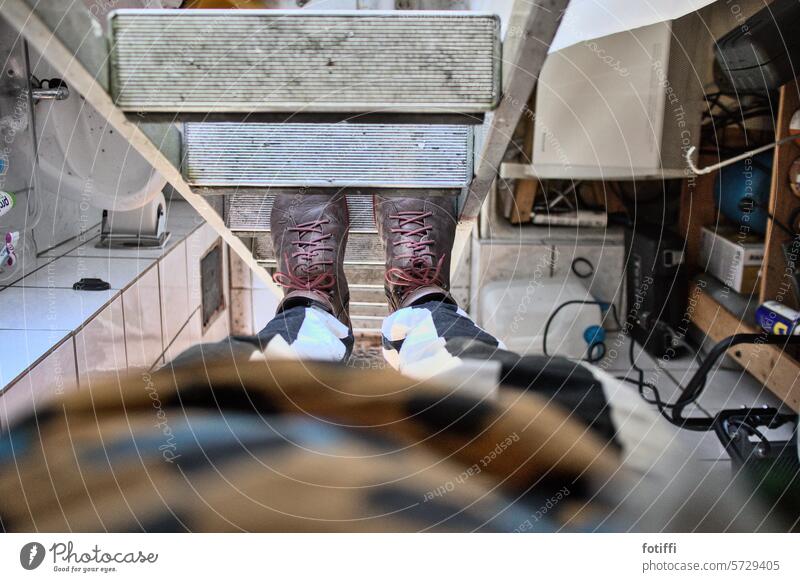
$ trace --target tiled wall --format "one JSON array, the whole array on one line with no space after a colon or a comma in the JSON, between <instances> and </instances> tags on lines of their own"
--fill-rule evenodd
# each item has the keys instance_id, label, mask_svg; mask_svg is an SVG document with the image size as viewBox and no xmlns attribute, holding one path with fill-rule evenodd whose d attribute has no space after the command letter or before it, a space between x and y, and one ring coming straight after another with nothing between
<instances>
[{"instance_id":1,"label":"tiled wall","mask_svg":"<svg viewBox=\"0 0 800 582\"><path fill-rule=\"evenodd\" d=\"M231 265L230 269L231 285L231 319L232 333L239 334L254 334L261 330L274 315L279 300L272 291L268 289L236 255L231 253L230 257Z\"/></svg>"},{"instance_id":2,"label":"tiled wall","mask_svg":"<svg viewBox=\"0 0 800 582\"><path fill-rule=\"evenodd\" d=\"M96 236L57 247L25 267L26 276L1 290L0 339L4 346L0 360L0 426L4 426L57 395L71 391L89 389L110 376L137 370L148 370L172 359L185 349L200 342L218 341L230 334L230 288L227 247L223 249L225 308L202 330L199 260L218 239L217 233L201 221L184 202L171 204L167 228L173 235L164 250L95 249ZM72 284L83 277L100 277L111 284L110 291L73 291Z\"/></svg>"}]
</instances>

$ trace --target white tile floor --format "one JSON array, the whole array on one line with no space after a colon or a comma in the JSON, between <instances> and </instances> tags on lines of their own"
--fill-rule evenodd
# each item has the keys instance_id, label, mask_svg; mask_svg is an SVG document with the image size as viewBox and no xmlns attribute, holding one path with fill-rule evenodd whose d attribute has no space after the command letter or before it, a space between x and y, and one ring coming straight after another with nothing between
<instances>
[{"instance_id":1,"label":"white tile floor","mask_svg":"<svg viewBox=\"0 0 800 582\"><path fill-rule=\"evenodd\" d=\"M83 278L98 278L109 283L112 289L118 290L124 288L154 262L148 259L127 258L123 260L96 257L74 256L65 256L54 260L48 258L40 259L42 266L19 281L13 284L12 287L50 287L71 289L74 283Z\"/></svg>"},{"instance_id":2,"label":"white tile floor","mask_svg":"<svg viewBox=\"0 0 800 582\"><path fill-rule=\"evenodd\" d=\"M87 244L94 244L99 236L102 227L98 224L80 235L42 253L41 257L57 257L62 256L78 248Z\"/></svg>"},{"instance_id":3,"label":"white tile floor","mask_svg":"<svg viewBox=\"0 0 800 582\"><path fill-rule=\"evenodd\" d=\"M7 385L18 377L28 368L30 363L38 360L68 335L68 331L54 330L30 330L24 333L17 330L0 330L0 343L3 347L0 351L0 387Z\"/></svg>"},{"instance_id":4,"label":"white tile floor","mask_svg":"<svg viewBox=\"0 0 800 582\"><path fill-rule=\"evenodd\" d=\"M115 295L115 291L76 291L64 288L18 287L12 286L1 291L3 309L0 313L0 329L11 330L43 330L50 331L59 330L72 331L89 319L103 308Z\"/></svg>"},{"instance_id":5,"label":"white tile floor","mask_svg":"<svg viewBox=\"0 0 800 582\"><path fill-rule=\"evenodd\" d=\"M4 348L0 352L0 391L86 322L105 310L115 298L145 272L152 269L158 295L158 271L155 265L161 257L183 244L182 240L202 222L187 203L170 203L168 227L174 234L166 248L141 251L134 249L96 249L95 245L100 231L99 224L85 233L35 257L23 254L20 267L0 290L3 308L0 312L0 339ZM74 291L71 286L82 278L99 278L109 283L112 288L107 291ZM180 246L181 260L176 264L171 260L169 267L186 272L185 253ZM178 304L185 309L187 304L185 299ZM185 294L185 273L182 280Z\"/></svg>"}]
</instances>

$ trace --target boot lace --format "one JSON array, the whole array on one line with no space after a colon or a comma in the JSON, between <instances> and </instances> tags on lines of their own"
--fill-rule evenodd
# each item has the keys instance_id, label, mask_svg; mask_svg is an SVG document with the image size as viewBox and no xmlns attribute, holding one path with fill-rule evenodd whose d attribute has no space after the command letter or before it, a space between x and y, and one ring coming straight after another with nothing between
<instances>
[{"instance_id":1,"label":"boot lace","mask_svg":"<svg viewBox=\"0 0 800 582\"><path fill-rule=\"evenodd\" d=\"M393 242L393 246L405 245L409 248L411 252L396 255L396 259L408 259L410 264L404 268L395 267L386 271L385 279L391 285L412 288L433 285L441 285L440 277L445 255L441 256L437 261L436 255L429 248L436 244L434 239L424 240L429 234L433 227L424 221L434 213L430 211L403 211L389 217L398 221L398 227L390 229L393 234L400 234L399 238Z\"/></svg>"},{"instance_id":2,"label":"boot lace","mask_svg":"<svg viewBox=\"0 0 800 582\"><path fill-rule=\"evenodd\" d=\"M285 265L291 265L290 259L299 259L297 266L287 272L275 272L273 279L277 284L287 289L308 291L315 290L329 290L335 286L335 277L329 269L324 269L318 274L314 274L318 267L328 267L334 264L332 259L326 260L319 256L324 251L334 252L333 246L324 244L333 234L323 234L323 227L331 221L327 219L319 219L311 222L304 223L288 229L288 232L297 234L297 239L292 240L288 243L297 249L293 254L284 253Z\"/></svg>"}]
</instances>

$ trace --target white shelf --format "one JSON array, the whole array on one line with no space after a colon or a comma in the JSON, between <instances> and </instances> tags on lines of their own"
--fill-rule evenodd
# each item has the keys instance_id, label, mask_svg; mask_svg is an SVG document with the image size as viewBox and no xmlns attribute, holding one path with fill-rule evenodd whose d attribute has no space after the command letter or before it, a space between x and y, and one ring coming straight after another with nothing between
<instances>
[{"instance_id":1,"label":"white shelf","mask_svg":"<svg viewBox=\"0 0 800 582\"><path fill-rule=\"evenodd\" d=\"M691 173L690 169L663 169L659 170L627 167L605 167L557 165L534 165L518 163L506 162L500 165L500 179L564 179L617 181L677 179L690 177Z\"/></svg>"}]
</instances>

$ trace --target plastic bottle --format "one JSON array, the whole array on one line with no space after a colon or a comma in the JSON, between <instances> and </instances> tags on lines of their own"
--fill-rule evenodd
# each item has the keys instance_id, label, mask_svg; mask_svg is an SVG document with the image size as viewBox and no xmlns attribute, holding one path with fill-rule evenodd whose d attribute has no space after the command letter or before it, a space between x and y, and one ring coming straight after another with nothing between
<instances>
[{"instance_id":1,"label":"plastic bottle","mask_svg":"<svg viewBox=\"0 0 800 582\"><path fill-rule=\"evenodd\" d=\"M770 334L779 335L800 334L800 312L796 311L777 301L767 301L758 307L756 311L756 320L759 325L763 329Z\"/></svg>"}]
</instances>

